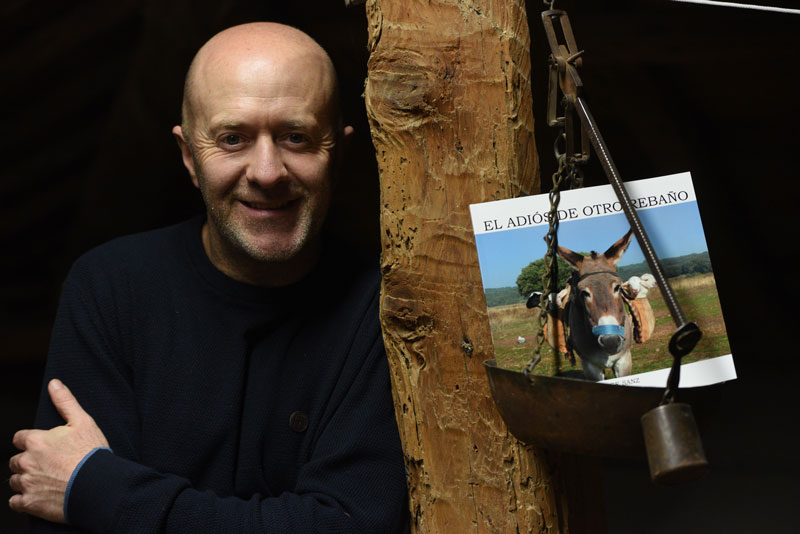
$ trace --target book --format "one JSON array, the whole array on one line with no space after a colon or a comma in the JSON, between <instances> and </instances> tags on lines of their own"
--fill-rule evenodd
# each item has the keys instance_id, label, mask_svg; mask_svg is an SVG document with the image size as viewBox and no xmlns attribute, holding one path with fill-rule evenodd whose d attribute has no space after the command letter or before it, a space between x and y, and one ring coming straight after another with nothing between
<instances>
[{"instance_id":1,"label":"book","mask_svg":"<svg viewBox=\"0 0 800 534\"><path fill-rule=\"evenodd\" d=\"M563 248L558 260L559 284L548 318L539 362L533 369L534 374L569 376L620 385L664 387L673 362L667 345L676 328L635 236L625 241L631 227L610 184L561 192L558 212L557 244ZM698 387L737 378L691 176L689 172L629 182L625 186L687 320L696 322L704 334L694 350L682 359L680 387ZM531 294L542 291L541 278L547 246L549 195L545 194L470 205L470 209L497 365L521 370L532 357L539 338L539 306L528 307ZM600 260L597 276L590 275L574 286L567 283L575 270ZM576 356L574 366L563 353L570 344ZM584 313L584 320L571 319L569 313ZM631 352L628 364L624 355L627 346ZM594 251L596 260L582 260ZM615 269L617 276L606 273Z\"/></svg>"}]
</instances>

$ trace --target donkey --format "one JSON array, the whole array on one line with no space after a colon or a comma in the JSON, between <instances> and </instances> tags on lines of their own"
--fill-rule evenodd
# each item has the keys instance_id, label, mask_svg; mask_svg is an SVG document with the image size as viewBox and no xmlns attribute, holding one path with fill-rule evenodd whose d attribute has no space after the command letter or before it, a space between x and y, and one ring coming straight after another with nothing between
<instances>
[{"instance_id":1,"label":"donkey","mask_svg":"<svg viewBox=\"0 0 800 534\"><path fill-rule=\"evenodd\" d=\"M604 379L604 368L612 368L615 377L629 376L632 366L631 352L632 332L632 322L623 301L622 281L617 273L616 265L627 249L632 238L632 229L601 254L592 251L590 256L584 256L563 247L558 246L558 254L576 270L570 279L569 305L565 311L569 334L568 344L580 355L585 378L597 381Z\"/></svg>"}]
</instances>

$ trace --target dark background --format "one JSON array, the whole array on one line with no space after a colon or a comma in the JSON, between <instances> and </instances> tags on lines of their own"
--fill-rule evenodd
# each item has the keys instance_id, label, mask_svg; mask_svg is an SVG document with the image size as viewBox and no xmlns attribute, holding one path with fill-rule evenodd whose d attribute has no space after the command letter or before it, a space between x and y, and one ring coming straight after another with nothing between
<instances>
[{"instance_id":1,"label":"dark background","mask_svg":"<svg viewBox=\"0 0 800 534\"><path fill-rule=\"evenodd\" d=\"M648 0L607 2L558 1L555 7L568 10L579 47L586 50L582 73L588 102L624 179L631 180L690 170L693 176L739 377L715 394L715 418L702 435L713 472L705 480L669 489L652 486L645 463L604 459L604 500L609 532L794 532L793 513L799 498L794 393L798 367L790 300L800 294L795 271L797 195L797 57L800 16ZM227 26L253 20L283 21L307 31L329 50L340 73L346 115L358 134L345 181L336 195L332 225L336 233L364 247L378 251L378 192L376 167L361 97L367 60L364 7L345 7L344 0L283 2L137 1L38 2L7 0L0 9L0 57L3 149L0 182L0 353L2 450L10 457L13 431L31 424L60 284L73 260L84 251L115 236L178 222L202 208L183 168L170 129L178 123L182 81L192 55L205 40ZM529 0L537 142L545 188L554 169L552 135L544 121L547 46L541 30L539 1ZM1 505L1 532L24 531L25 521ZM595 157L586 172L588 186L606 181Z\"/></svg>"}]
</instances>

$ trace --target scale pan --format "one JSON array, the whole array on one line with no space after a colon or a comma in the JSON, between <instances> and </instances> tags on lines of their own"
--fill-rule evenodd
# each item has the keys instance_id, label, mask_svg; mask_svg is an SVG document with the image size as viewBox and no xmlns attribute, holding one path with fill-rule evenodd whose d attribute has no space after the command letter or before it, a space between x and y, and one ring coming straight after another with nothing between
<instances>
[{"instance_id":1,"label":"scale pan","mask_svg":"<svg viewBox=\"0 0 800 534\"><path fill-rule=\"evenodd\" d=\"M664 393L664 388L609 385L571 378L531 375L530 381L523 373L498 367L495 360L486 360L484 364L495 403L509 431L519 440L533 446L574 454L620 458L646 458L641 417L659 404ZM722 384L680 389L678 396L681 401L692 405L700 431L713 414Z\"/></svg>"}]
</instances>

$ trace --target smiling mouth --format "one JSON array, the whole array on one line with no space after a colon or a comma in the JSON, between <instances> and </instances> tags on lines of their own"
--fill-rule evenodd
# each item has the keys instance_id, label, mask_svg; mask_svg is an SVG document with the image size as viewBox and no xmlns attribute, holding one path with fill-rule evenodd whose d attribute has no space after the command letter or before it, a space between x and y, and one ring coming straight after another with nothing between
<instances>
[{"instance_id":1,"label":"smiling mouth","mask_svg":"<svg viewBox=\"0 0 800 534\"><path fill-rule=\"evenodd\" d=\"M251 201L239 200L243 205L253 210L262 211L278 211L293 207L300 199L288 199L290 200L272 201L267 202L263 201Z\"/></svg>"}]
</instances>

